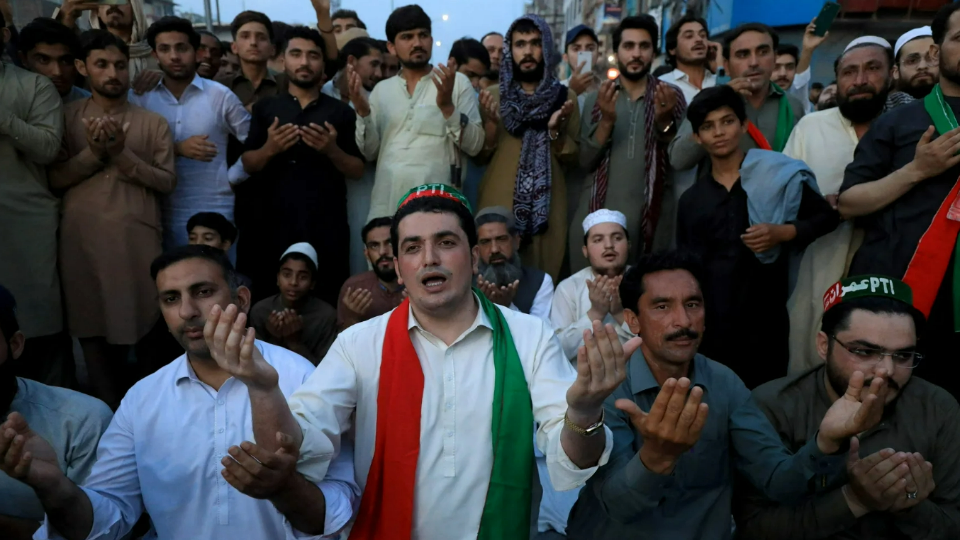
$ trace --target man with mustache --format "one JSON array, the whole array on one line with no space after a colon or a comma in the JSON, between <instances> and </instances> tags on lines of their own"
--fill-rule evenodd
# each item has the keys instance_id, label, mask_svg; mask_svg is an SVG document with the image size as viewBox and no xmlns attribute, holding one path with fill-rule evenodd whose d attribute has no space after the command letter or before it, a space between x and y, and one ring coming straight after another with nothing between
<instances>
[{"instance_id":1,"label":"man with mustache","mask_svg":"<svg viewBox=\"0 0 960 540\"><path fill-rule=\"evenodd\" d=\"M633 261L638 254L667 248L672 241L675 218L675 200L667 185L667 148L684 116L686 103L681 89L650 75L649 71L658 47L659 30L656 22L649 14L625 18L614 30L612 40L620 74L617 80L603 82L598 93L586 95L580 131L580 162L587 175L572 222L581 224L588 214L603 208L617 211L626 216L628 236L634 240L627 258ZM576 273L589 265L582 248L582 234L575 228L569 235L570 271Z\"/></svg>"},{"instance_id":2,"label":"man with mustache","mask_svg":"<svg viewBox=\"0 0 960 540\"><path fill-rule=\"evenodd\" d=\"M518 252L520 241L514 222L513 214L503 207L490 207L477 212L476 221L480 259L477 286L491 302L538 317L549 323L554 293L553 282L549 275L539 270L522 265Z\"/></svg>"},{"instance_id":3,"label":"man with mustache","mask_svg":"<svg viewBox=\"0 0 960 540\"><path fill-rule=\"evenodd\" d=\"M732 370L697 351L705 330L705 303L700 280L705 273L690 253L671 251L643 256L625 275L619 290L625 318L633 332L643 336L642 343L629 361L626 379L603 404L608 419L614 423L614 450L612 459L588 482L570 516L569 538L611 540L627 538L662 539L691 538L727 540L732 537L730 519L733 487L732 474L735 470L772 500L788 501L805 493L810 483L819 475L833 476L841 470L850 438L878 424L883 413L887 374L878 368L868 386L860 370L839 390L843 395L814 420L812 435L794 449L785 448L773 427L752 399L748 389Z\"/></svg>"},{"instance_id":4,"label":"man with mustache","mask_svg":"<svg viewBox=\"0 0 960 540\"><path fill-rule=\"evenodd\" d=\"M433 43L431 20L419 5L413 4L398 8L389 16L386 26L387 48L398 57L402 68L398 75L376 85L368 97L363 90L360 74L355 72L349 75L350 98L358 115L356 131L364 157L379 164L372 192L368 220L393 214L397 200L408 190L423 183L424 179L458 185L462 182L465 156L476 156L483 145L484 134L478 109L477 95L467 77L456 71L457 66L430 65Z\"/></svg>"},{"instance_id":5,"label":"man with mustache","mask_svg":"<svg viewBox=\"0 0 960 540\"><path fill-rule=\"evenodd\" d=\"M224 48L219 39L212 33L205 30L198 31L201 38L201 44L197 51L197 74L206 79L215 79L220 69L221 65Z\"/></svg>"},{"instance_id":6,"label":"man with mustache","mask_svg":"<svg viewBox=\"0 0 960 540\"><path fill-rule=\"evenodd\" d=\"M952 375L953 352L960 346L957 311L958 299L953 291L960 291L960 267L954 261L957 234L956 205L960 172L960 156L955 155L959 149L960 130L954 118L960 109L960 43L953 37L960 29L960 4L950 3L938 12L931 25L933 41L939 48L940 83L924 98L902 106L876 120L858 145L853 161L846 169L838 203L840 213L847 219L855 219L865 231L863 242L850 263L850 275L876 273L901 279L912 288L915 306L928 317L927 331L918 348L928 359L916 370L919 376L935 381L956 396L960 395L960 385Z\"/></svg>"},{"instance_id":7,"label":"man with mustache","mask_svg":"<svg viewBox=\"0 0 960 540\"><path fill-rule=\"evenodd\" d=\"M371 220L361 231L365 257L373 269L350 277L342 286L337 310L338 318L338 326L342 332L351 326L391 311L403 301L405 288L398 280L394 262L394 253L390 238L391 217L382 217Z\"/></svg>"},{"instance_id":8,"label":"man with mustache","mask_svg":"<svg viewBox=\"0 0 960 540\"><path fill-rule=\"evenodd\" d=\"M105 29L122 39L127 44L130 51L130 86L137 95L153 89L162 77L156 58L151 55L152 51L146 39L148 23L144 13L143 0L130 0L122 4L106 4L85 0L63 0L63 4L54 11L53 17L71 29L77 28L76 20L87 10L90 29Z\"/></svg>"},{"instance_id":9,"label":"man with mustache","mask_svg":"<svg viewBox=\"0 0 960 540\"><path fill-rule=\"evenodd\" d=\"M206 246L183 246L159 256L150 266L165 323L186 353L142 380L128 392L99 443L97 461L82 487L66 477L59 467L52 447L18 414L10 414L0 428L0 470L31 487L43 504L46 519L34 538L78 540L89 538L116 540L127 537L143 513L149 514L151 527L145 537L166 540L201 538L212 540L261 539L319 539L322 534L335 535L353 517L353 505L360 492L356 485L349 442L332 462L325 478L313 485L295 471L297 448L287 435L272 434L277 448L267 451L253 442L251 403L246 385L219 367L216 359L225 356L224 335L216 334L209 322L225 309L238 319L230 345L274 368L274 383L279 394L288 396L308 378L314 367L305 359L285 349L255 339L254 329L246 327L250 298L248 289L237 285L232 266L222 251ZM265 497L262 484L252 483L243 468L257 463L259 478L283 479L283 489ZM292 512L305 507L320 524L316 535L304 533ZM233 493L230 485L248 495Z\"/></svg>"},{"instance_id":10,"label":"man with mustache","mask_svg":"<svg viewBox=\"0 0 960 540\"><path fill-rule=\"evenodd\" d=\"M356 424L357 472L364 491L351 539L432 540L525 538L529 533L535 419L537 445L548 457L549 472L555 489L574 489L606 461L611 434L603 429L602 401L623 380L624 360L638 344L638 339L622 348L611 327L595 322L577 359L577 373L561 352L552 330L542 320L491 303L471 287L479 256L473 214L461 192L440 183L415 187L399 201L391 232L397 270L409 297L394 311L343 331L313 376L288 403L277 388L275 371L260 358L232 351L217 361L249 385L258 441L274 440L278 431L292 434L301 456L299 470L310 479L323 476L351 425ZM216 335L231 337L236 311L230 307L217 322ZM290 520L311 519L317 528L300 527L305 533L320 529L321 521L306 508Z\"/></svg>"},{"instance_id":11,"label":"man with mustache","mask_svg":"<svg viewBox=\"0 0 960 540\"><path fill-rule=\"evenodd\" d=\"M727 72L732 79L728 85L739 93L747 103L746 112L751 127L739 143L744 152L754 148L771 149L778 152L782 151L793 128L804 114L805 110L800 100L771 82L776 57L775 53L779 44L779 36L773 29L761 23L747 23L736 28L726 35L723 46L723 55ZM709 160L706 151L695 141L693 128L687 120L681 126L669 149L670 163L676 170L687 170Z\"/></svg>"},{"instance_id":12,"label":"man with mustache","mask_svg":"<svg viewBox=\"0 0 960 540\"><path fill-rule=\"evenodd\" d=\"M147 38L164 74L162 81L154 88L142 95L131 96L131 103L159 114L167 120L174 137L177 175L176 190L161 201L163 224L163 244L167 249L189 243L186 225L190 217L201 211L216 211L232 221L234 214L234 194L230 183L245 176L239 163L228 173L226 150L229 135L245 141L250 123L250 116L235 95L222 85L197 75L196 53L202 41L189 21L176 17L165 17L152 24L147 32Z\"/></svg>"},{"instance_id":13,"label":"man with mustache","mask_svg":"<svg viewBox=\"0 0 960 540\"><path fill-rule=\"evenodd\" d=\"M591 213L582 222L583 233L581 250L584 258L589 261L589 266L560 282L555 294L550 317L566 356L571 360L577 357L579 347L583 344L582 334L597 320L613 325L620 340L625 342L633 336L625 323L617 289L626 270L630 243L626 216L618 211L602 209Z\"/></svg>"},{"instance_id":14,"label":"man with mustache","mask_svg":"<svg viewBox=\"0 0 960 540\"><path fill-rule=\"evenodd\" d=\"M898 89L917 99L921 99L928 95L935 84L939 81L940 73L936 53L936 47L933 40L931 26L925 26L908 31L898 38L894 50L896 63L894 74Z\"/></svg>"},{"instance_id":15,"label":"man with mustache","mask_svg":"<svg viewBox=\"0 0 960 540\"><path fill-rule=\"evenodd\" d=\"M845 169L853 161L855 149L874 121L886 108L893 82L893 51L887 40L874 36L863 36L850 42L836 62L839 107L804 116L793 131L784 150L786 156L806 162L815 175L819 190L835 209ZM804 251L797 282L788 304L790 312L790 373L794 374L821 363L814 346L822 310L818 293L843 276L853 239L853 225L845 222L833 232L818 239Z\"/></svg>"},{"instance_id":16,"label":"man with mustache","mask_svg":"<svg viewBox=\"0 0 960 540\"><path fill-rule=\"evenodd\" d=\"M282 44L285 72L290 84L287 93L259 100L254 106L250 134L241 161L246 172L254 176L245 183L246 193L257 202L247 219L239 224L249 240L239 246L240 267L256 283L258 298L265 298L277 290L270 283L276 271L275 263L290 244L306 242L325 255L324 264L319 267L314 294L331 306L336 305L341 286L349 276L349 231L347 214L346 181L359 179L364 174L364 163L355 138L356 114L347 104L320 92L320 81L324 71L325 43L318 31L302 26L290 28Z\"/></svg>"},{"instance_id":17,"label":"man with mustache","mask_svg":"<svg viewBox=\"0 0 960 540\"><path fill-rule=\"evenodd\" d=\"M807 485L806 494L793 501L779 503L764 496L745 482L739 482L735 508L738 538L790 540L812 538L874 539L881 540L907 538L947 539L960 537L960 426L957 421L960 409L955 398L941 388L912 374L925 358L917 351L918 337L923 335L924 317L912 304L912 289L899 280L883 276L861 275L840 280L823 297L824 316L815 346L824 364L792 377L775 380L756 389L752 396L789 450L798 451L807 439L814 436L826 411L841 398L857 370L863 373L867 383L884 370L888 388L880 429L865 431L852 441L845 473L823 476Z\"/></svg>"},{"instance_id":18,"label":"man with mustache","mask_svg":"<svg viewBox=\"0 0 960 540\"><path fill-rule=\"evenodd\" d=\"M839 215L818 192L812 173L804 163L767 150L742 151L740 142L748 128L747 105L731 86L722 85L700 92L686 112L696 138L710 157L709 166L701 167L696 183L681 196L678 209L677 245L700 256L706 271L703 281L707 322L711 328L702 345L703 352L732 369L749 389L787 374L789 322L787 308L791 254L801 251L814 240L834 230L839 222ZM741 332L745 321L749 321L751 346L745 350Z\"/></svg>"},{"instance_id":19,"label":"man with mustache","mask_svg":"<svg viewBox=\"0 0 960 540\"><path fill-rule=\"evenodd\" d=\"M80 43L77 34L53 19L37 18L21 29L17 45L19 57L23 66L32 71L48 77L53 83L65 104L90 96L90 92L77 86L77 69L74 63L80 49Z\"/></svg>"},{"instance_id":20,"label":"man with mustache","mask_svg":"<svg viewBox=\"0 0 960 540\"><path fill-rule=\"evenodd\" d=\"M89 79L92 96L66 106L64 150L49 170L50 187L63 193L59 261L70 336L79 339L96 396L115 408L123 395L120 376L124 373L131 347L147 334L158 318L154 288L145 274L151 262L161 253L161 230L160 198L173 192L177 184L173 138L164 117L128 103L128 46L113 34L101 29L84 33L81 54L76 63L81 74Z\"/></svg>"},{"instance_id":21,"label":"man with mustache","mask_svg":"<svg viewBox=\"0 0 960 540\"><path fill-rule=\"evenodd\" d=\"M569 167L577 163L580 117L576 94L557 80L555 73L557 59L550 28L540 16L523 15L512 23L506 35L499 86L480 93L485 136L482 157L491 159L479 186L478 197L479 207L502 206L513 212L517 228L522 238L520 256L528 264L546 272L556 281L560 273L567 241L568 213L565 166Z\"/></svg>"},{"instance_id":22,"label":"man with mustache","mask_svg":"<svg viewBox=\"0 0 960 540\"><path fill-rule=\"evenodd\" d=\"M670 26L664 37L667 53L667 62L674 67L659 78L680 88L688 104L700 90L714 86L716 82L716 76L718 56L721 52L719 44L711 42L709 38L706 20L689 11Z\"/></svg>"}]
</instances>

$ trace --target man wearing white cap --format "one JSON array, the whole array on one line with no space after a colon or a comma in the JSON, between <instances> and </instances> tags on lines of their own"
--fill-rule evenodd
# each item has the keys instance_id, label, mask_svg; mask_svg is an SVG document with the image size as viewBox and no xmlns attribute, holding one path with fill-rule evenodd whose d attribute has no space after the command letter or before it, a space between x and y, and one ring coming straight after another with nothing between
<instances>
[{"instance_id":1,"label":"man wearing white cap","mask_svg":"<svg viewBox=\"0 0 960 540\"><path fill-rule=\"evenodd\" d=\"M565 354L571 360L577 357L578 348L583 344L583 331L589 329L595 319L613 325L622 343L633 337L623 318L623 311L618 291L620 281L627 267L627 260L630 244L626 218L622 212L606 209L600 209L588 215L583 221L584 241L582 252L591 265L579 271L561 282L556 291L550 317Z\"/></svg>"},{"instance_id":2,"label":"man wearing white cap","mask_svg":"<svg viewBox=\"0 0 960 540\"><path fill-rule=\"evenodd\" d=\"M939 67L937 59L933 52L934 48L931 27L925 26L908 31L897 40L894 49L896 64L894 75L897 81L897 89L906 92L915 98L920 99L929 94L933 87L939 80Z\"/></svg>"},{"instance_id":3,"label":"man wearing white cap","mask_svg":"<svg viewBox=\"0 0 960 540\"><path fill-rule=\"evenodd\" d=\"M319 363L337 336L337 314L334 308L312 294L316 282L318 259L316 251L309 243L301 242L291 245L281 256L277 279L279 293L264 299L255 304L250 313L250 325L256 330L258 338L268 343L284 347L306 358L315 364Z\"/></svg>"},{"instance_id":4,"label":"man wearing white cap","mask_svg":"<svg viewBox=\"0 0 960 540\"><path fill-rule=\"evenodd\" d=\"M890 91L893 74L893 51L887 40L874 36L863 36L852 41L837 60L836 67L838 107L806 115L796 126L784 150L784 155L806 162L815 175L820 191L835 208L846 166L853 161L855 148L875 119L883 113L891 102L914 101L908 94ZM804 251L796 286L788 303L790 315L790 374L821 364L821 360L815 348L815 339L823 309L817 293L842 278L853 239L853 224L845 221L837 230L818 239ZM898 94L900 98L891 98L890 94Z\"/></svg>"}]
</instances>

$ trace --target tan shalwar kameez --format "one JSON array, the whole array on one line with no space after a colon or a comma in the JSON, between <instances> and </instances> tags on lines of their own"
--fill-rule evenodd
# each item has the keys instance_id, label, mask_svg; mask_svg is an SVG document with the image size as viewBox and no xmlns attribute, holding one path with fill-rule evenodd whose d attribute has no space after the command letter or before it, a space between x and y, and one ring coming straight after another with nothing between
<instances>
[{"instance_id":1,"label":"tan shalwar kameez","mask_svg":"<svg viewBox=\"0 0 960 540\"><path fill-rule=\"evenodd\" d=\"M65 110L66 131L63 149L57 163L50 168L50 182L53 189L66 190L63 197L60 250L60 264L70 334L77 338L105 337L109 344L134 345L156 323L158 315L157 292L149 271L150 264L161 252L161 225L159 196L173 192L176 184L173 138L166 121L162 116L129 104L111 112L110 116L119 120L121 124L129 123L124 149L119 155L101 161L89 149L83 120L105 116L105 112L91 97L69 104Z\"/></svg>"},{"instance_id":2,"label":"tan shalwar kameez","mask_svg":"<svg viewBox=\"0 0 960 540\"><path fill-rule=\"evenodd\" d=\"M18 321L25 336L31 338L54 335L62 331L63 321L57 263L58 200L49 191L45 166L56 158L63 132L62 101L49 79L9 64L0 63L0 281L16 298L18 305Z\"/></svg>"},{"instance_id":3,"label":"tan shalwar kameez","mask_svg":"<svg viewBox=\"0 0 960 540\"><path fill-rule=\"evenodd\" d=\"M567 193L563 166L571 167L577 164L579 157L580 114L575 92L568 90L568 99L574 102L573 112L567 122L563 133L551 145L551 196L547 230L524 244L519 253L524 264L537 268L547 273L557 282L566 249L568 224ZM479 187L478 209L499 205L512 210L518 165L523 141L509 134L501 122L498 127L497 144ZM499 87L491 87L487 90L495 100L499 104Z\"/></svg>"}]
</instances>

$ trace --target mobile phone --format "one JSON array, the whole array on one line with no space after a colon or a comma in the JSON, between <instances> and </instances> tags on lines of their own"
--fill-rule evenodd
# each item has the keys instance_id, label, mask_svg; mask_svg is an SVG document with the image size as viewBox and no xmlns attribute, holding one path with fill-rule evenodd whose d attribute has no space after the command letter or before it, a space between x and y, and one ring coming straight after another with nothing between
<instances>
[{"instance_id":1,"label":"mobile phone","mask_svg":"<svg viewBox=\"0 0 960 540\"><path fill-rule=\"evenodd\" d=\"M584 63L584 66L580 73L589 73L592 69L592 64L594 52L590 51L581 51L577 53L577 66Z\"/></svg>"},{"instance_id":2,"label":"mobile phone","mask_svg":"<svg viewBox=\"0 0 960 540\"><path fill-rule=\"evenodd\" d=\"M716 85L722 85L727 84L731 81L731 77L725 73L725 69L721 67L718 70L716 77Z\"/></svg>"},{"instance_id":3,"label":"mobile phone","mask_svg":"<svg viewBox=\"0 0 960 540\"><path fill-rule=\"evenodd\" d=\"M821 37L825 35L833 23L836 17L839 13L841 9L841 5L839 3L831 1L826 1L815 20L815 26L814 35Z\"/></svg>"}]
</instances>

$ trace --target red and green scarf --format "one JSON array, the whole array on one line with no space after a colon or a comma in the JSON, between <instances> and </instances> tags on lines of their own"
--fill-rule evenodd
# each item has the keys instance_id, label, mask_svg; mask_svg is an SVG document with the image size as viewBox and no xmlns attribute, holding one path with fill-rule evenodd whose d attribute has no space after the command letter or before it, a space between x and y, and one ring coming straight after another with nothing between
<instances>
[{"instance_id":1,"label":"red and green scarf","mask_svg":"<svg viewBox=\"0 0 960 540\"><path fill-rule=\"evenodd\" d=\"M767 140L757 126L748 120L747 125L748 133L760 149L782 152L787 142L795 124L792 107L786 94L779 86L771 82L770 85L772 94L780 95L778 113L777 124L774 141L772 146Z\"/></svg>"},{"instance_id":2,"label":"red and green scarf","mask_svg":"<svg viewBox=\"0 0 960 540\"><path fill-rule=\"evenodd\" d=\"M922 237L909 265L903 281L913 289L915 307L928 317L946 273L951 257L960 256L960 244L957 240L960 233L960 177L940 206L929 227ZM958 122L951 108L946 102L939 84L924 98L924 107L932 120L937 132L942 135L958 127ZM955 331L960 332L960 265L955 264L953 275L953 306Z\"/></svg>"},{"instance_id":3,"label":"red and green scarf","mask_svg":"<svg viewBox=\"0 0 960 540\"><path fill-rule=\"evenodd\" d=\"M410 338L409 328L409 298L390 314L383 347L379 387L375 450L357 519L349 540L410 540L413 526L416 473L420 443L420 422L424 380L421 364ZM531 399L520 360L509 328L500 310L480 292L475 291L481 307L492 325L495 379L492 401L493 412L491 429L493 445L493 467L477 538L481 540L528 540L531 496L533 438L533 419Z\"/></svg>"}]
</instances>

